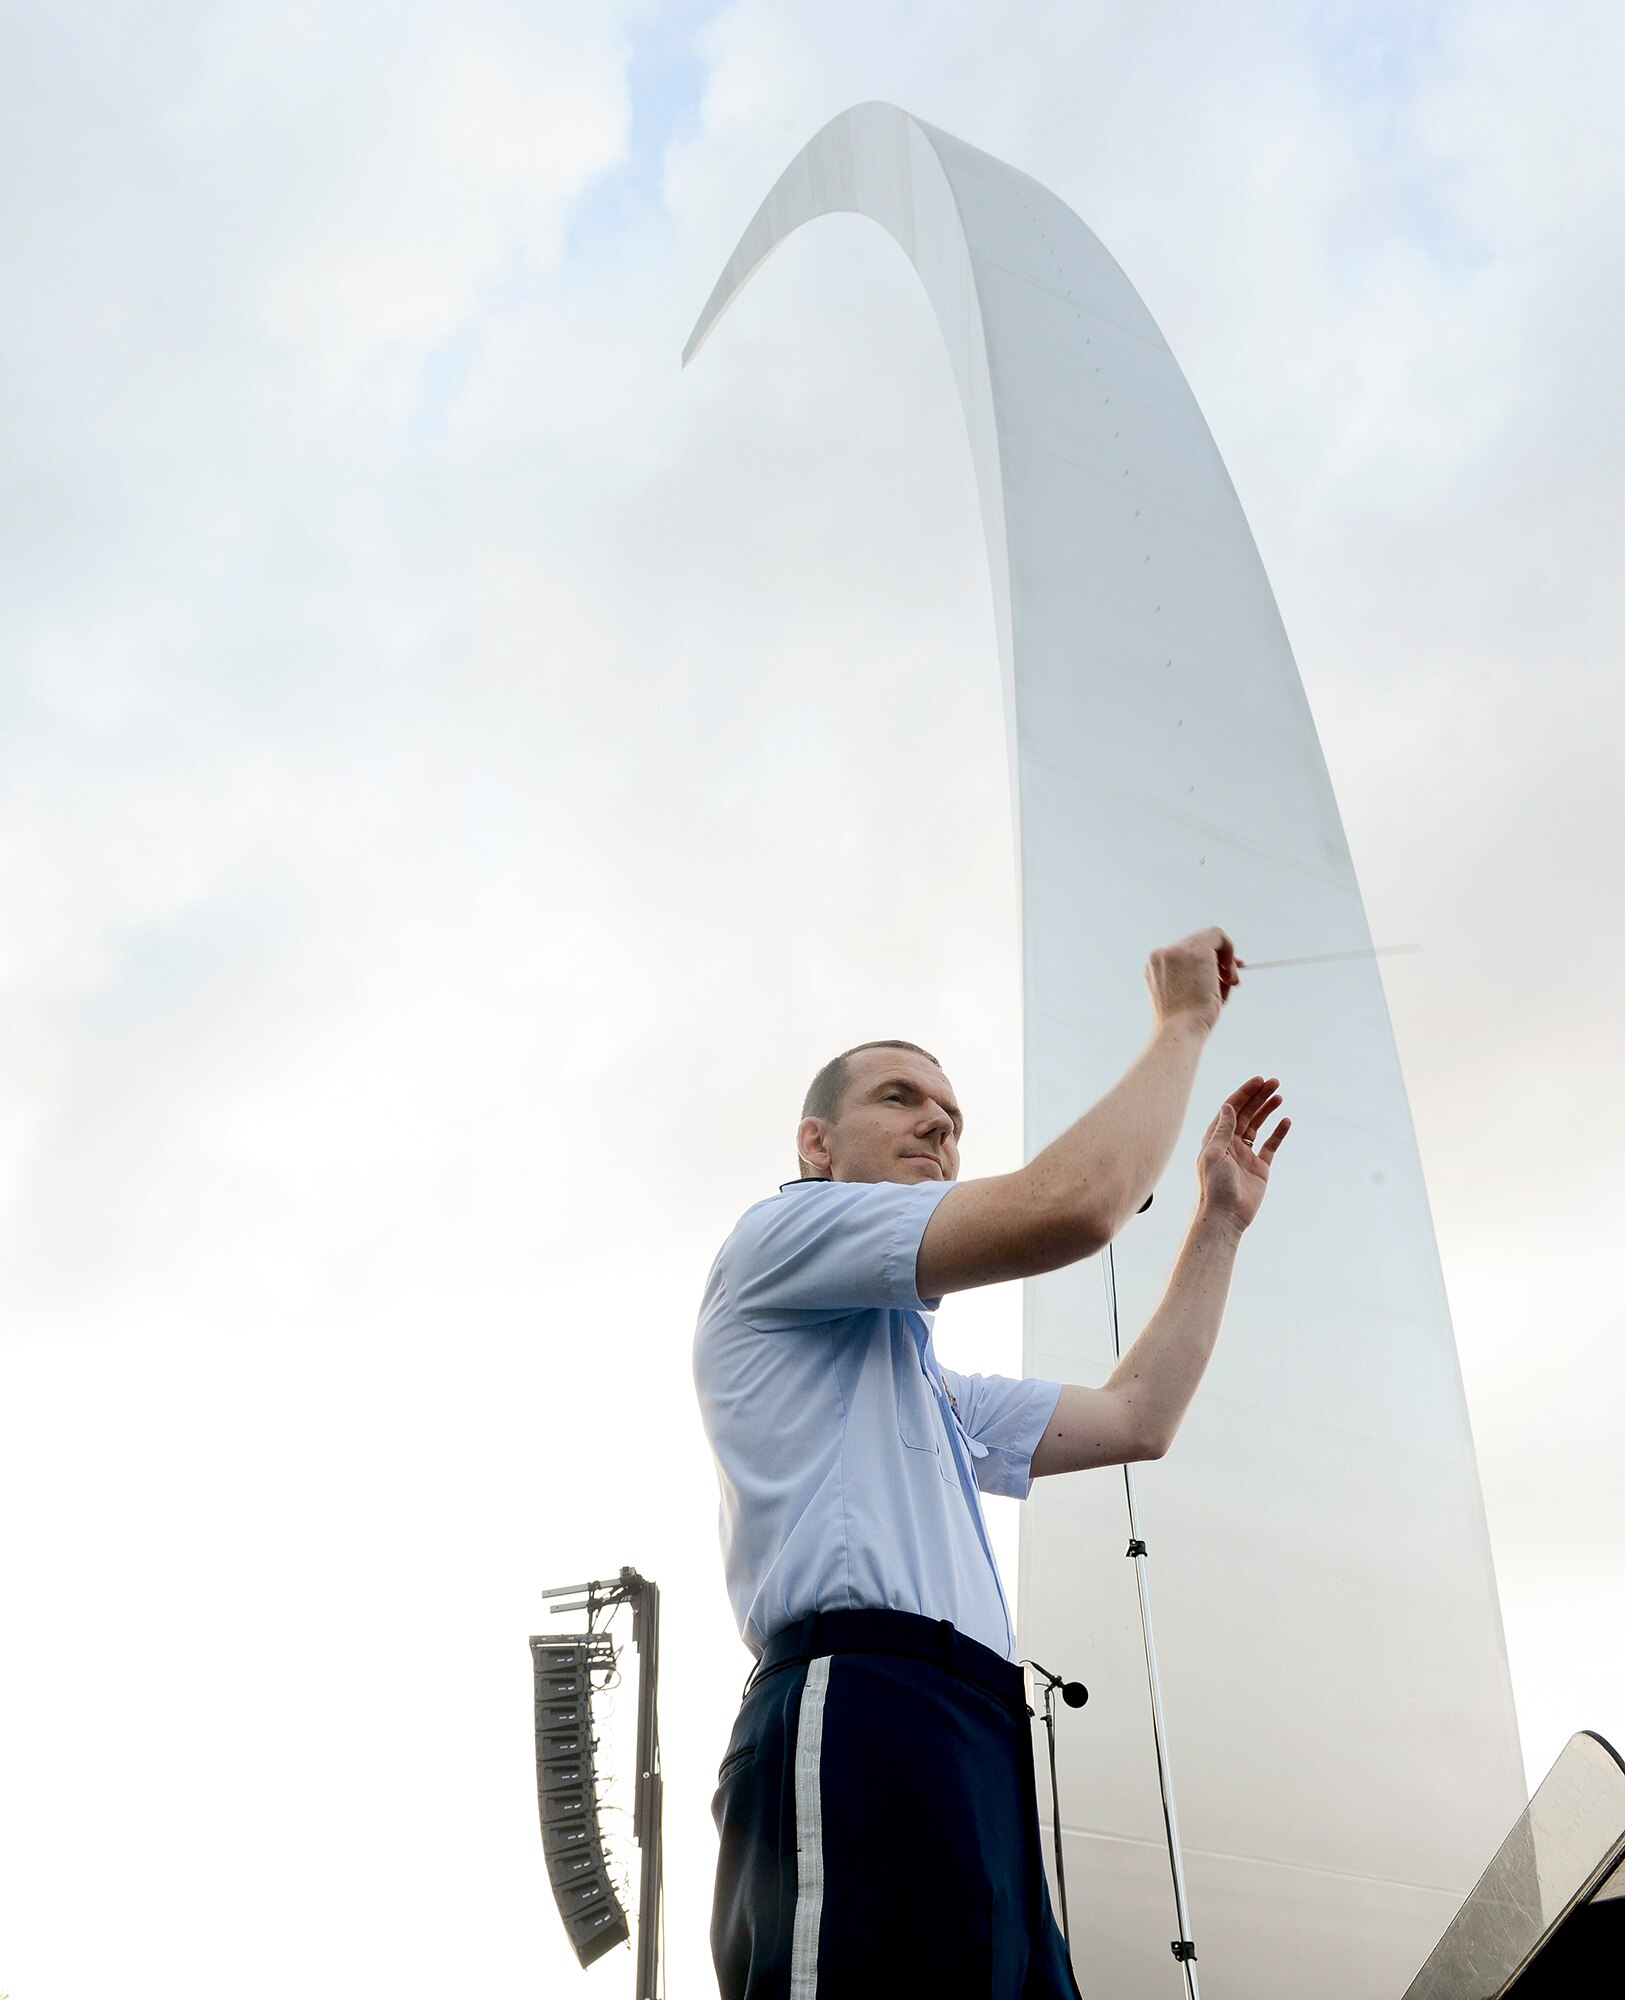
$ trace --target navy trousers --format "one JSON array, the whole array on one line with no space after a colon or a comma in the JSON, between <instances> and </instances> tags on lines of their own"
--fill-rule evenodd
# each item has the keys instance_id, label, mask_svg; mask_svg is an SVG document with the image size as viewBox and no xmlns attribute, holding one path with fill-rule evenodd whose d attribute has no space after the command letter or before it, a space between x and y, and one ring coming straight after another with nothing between
<instances>
[{"instance_id":1,"label":"navy trousers","mask_svg":"<svg viewBox=\"0 0 1625 2000\"><path fill-rule=\"evenodd\" d=\"M711 1940L722 2000L863 2000L866 1995L929 1996L929 2000L1080 2000L1050 1904L1041 1859L1030 1729L1021 1670L947 1625L888 1610L822 1613L775 1637L752 1676L722 1765L713 1810L721 1841Z\"/></svg>"}]
</instances>

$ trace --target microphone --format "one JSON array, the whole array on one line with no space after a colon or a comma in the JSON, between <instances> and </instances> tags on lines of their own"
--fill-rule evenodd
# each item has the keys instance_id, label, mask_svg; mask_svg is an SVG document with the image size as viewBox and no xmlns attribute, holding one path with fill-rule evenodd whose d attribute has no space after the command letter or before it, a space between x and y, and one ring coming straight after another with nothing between
<instances>
[{"instance_id":1,"label":"microphone","mask_svg":"<svg viewBox=\"0 0 1625 2000\"><path fill-rule=\"evenodd\" d=\"M1089 1697L1087 1687L1077 1680L1068 1681L1061 1675L1053 1672L1034 1660L1030 1660L1026 1662L1036 1674L1041 1675L1051 1688L1058 1689L1064 1702L1071 1708L1080 1708L1085 1705Z\"/></svg>"}]
</instances>

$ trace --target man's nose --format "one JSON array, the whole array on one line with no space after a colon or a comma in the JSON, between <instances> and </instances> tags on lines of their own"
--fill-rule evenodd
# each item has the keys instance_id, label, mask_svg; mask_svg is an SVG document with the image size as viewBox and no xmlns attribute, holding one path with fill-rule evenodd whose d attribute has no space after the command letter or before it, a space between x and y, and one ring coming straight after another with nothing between
<instances>
[{"instance_id":1,"label":"man's nose","mask_svg":"<svg viewBox=\"0 0 1625 2000\"><path fill-rule=\"evenodd\" d=\"M945 1133L952 1131L952 1120L942 1107L934 1103L928 1102L922 1117L922 1128Z\"/></svg>"}]
</instances>

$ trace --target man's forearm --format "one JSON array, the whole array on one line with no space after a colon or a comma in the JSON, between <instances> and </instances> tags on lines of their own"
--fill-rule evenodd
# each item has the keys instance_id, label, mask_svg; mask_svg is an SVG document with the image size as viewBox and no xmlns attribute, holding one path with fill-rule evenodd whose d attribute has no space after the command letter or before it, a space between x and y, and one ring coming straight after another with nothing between
<instances>
[{"instance_id":1,"label":"man's forearm","mask_svg":"<svg viewBox=\"0 0 1625 2000\"><path fill-rule=\"evenodd\" d=\"M1160 1457L1167 1451L1201 1380L1215 1344L1225 1308L1241 1233L1232 1222L1199 1207L1192 1221L1159 1306L1103 1384L1104 1392L1117 1398L1123 1406L1127 1428L1142 1446L1141 1457Z\"/></svg>"},{"instance_id":2,"label":"man's forearm","mask_svg":"<svg viewBox=\"0 0 1625 2000\"><path fill-rule=\"evenodd\" d=\"M926 1224L915 1267L919 1296L934 1300L951 1291L1047 1272L1098 1252L1143 1203L1167 1162L1182 1123L1203 1046L1238 976L1233 944L1222 930L1212 927L1152 953L1145 969L1157 1026L1150 1042L1116 1085L1023 1169L950 1189Z\"/></svg>"},{"instance_id":3,"label":"man's forearm","mask_svg":"<svg viewBox=\"0 0 1625 2000\"><path fill-rule=\"evenodd\" d=\"M1226 1302L1240 1231L1200 1207L1191 1224L1159 1307L1101 1387L1065 1385L1031 1462L1034 1477L1159 1458L1166 1452L1193 1397L1213 1349Z\"/></svg>"},{"instance_id":4,"label":"man's forearm","mask_svg":"<svg viewBox=\"0 0 1625 2000\"><path fill-rule=\"evenodd\" d=\"M1182 1015L1161 1024L1144 1050L1117 1084L1022 1170L1044 1205L1076 1213L1087 1234L1095 1239L1087 1248L1103 1248L1143 1204L1167 1164L1182 1125L1208 1029L1196 1015Z\"/></svg>"},{"instance_id":5,"label":"man's forearm","mask_svg":"<svg viewBox=\"0 0 1625 2000\"><path fill-rule=\"evenodd\" d=\"M946 1292L1040 1274L1099 1252L1140 1206L1166 1164L1181 1124L1208 1029L1199 1017L1184 1014L1165 1021L1119 1083L1025 1167L1013 1173L958 1185L941 1201L926 1227L917 1260L916 1278L921 1298L938 1298Z\"/></svg>"}]
</instances>

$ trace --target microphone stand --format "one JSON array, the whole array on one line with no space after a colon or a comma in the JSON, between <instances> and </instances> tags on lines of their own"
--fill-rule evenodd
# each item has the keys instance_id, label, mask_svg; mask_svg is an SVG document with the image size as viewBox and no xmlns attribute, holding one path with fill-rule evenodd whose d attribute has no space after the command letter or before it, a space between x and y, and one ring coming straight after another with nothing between
<instances>
[{"instance_id":1,"label":"microphone stand","mask_svg":"<svg viewBox=\"0 0 1625 2000\"><path fill-rule=\"evenodd\" d=\"M1130 1536L1126 1553L1135 1563L1162 1806L1172 1876L1178 1933L1170 1948L1184 1975L1187 2000L1199 2000L1195 1945L1192 1941L1177 1819L1153 1635L1147 1565L1148 1548L1139 1533L1134 1480L1131 1465L1123 1466ZM1103 1270L1109 1307L1114 1357L1121 1359L1121 1349L1113 1246L1108 1242Z\"/></svg>"},{"instance_id":2,"label":"microphone stand","mask_svg":"<svg viewBox=\"0 0 1625 2000\"><path fill-rule=\"evenodd\" d=\"M1069 1706L1080 1707L1087 1702L1088 1692L1081 1682L1069 1682L1031 1659L1026 1663L1043 1682L1043 1719L1047 1734L1049 1765L1052 1794L1052 1829L1054 1844L1056 1880L1060 1906L1061 1926L1070 1964L1070 1939L1058 1788L1054 1706L1057 1690Z\"/></svg>"}]
</instances>

